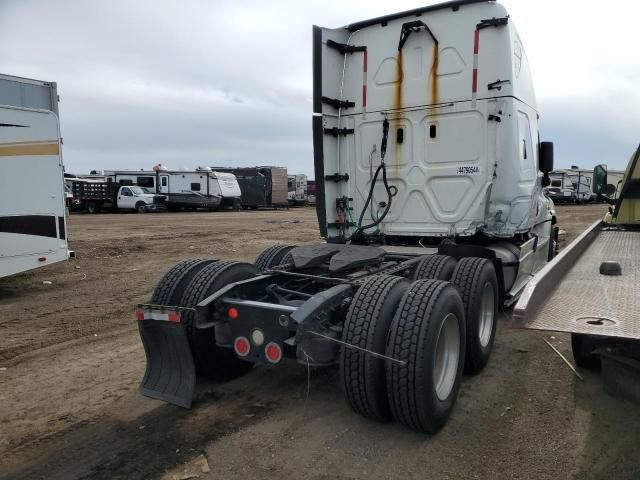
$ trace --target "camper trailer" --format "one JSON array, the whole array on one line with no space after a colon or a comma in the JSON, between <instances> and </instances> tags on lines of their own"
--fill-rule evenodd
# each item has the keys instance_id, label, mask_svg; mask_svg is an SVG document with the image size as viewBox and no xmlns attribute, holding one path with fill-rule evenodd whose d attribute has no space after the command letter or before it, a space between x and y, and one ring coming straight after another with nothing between
<instances>
[{"instance_id":1,"label":"camper trailer","mask_svg":"<svg viewBox=\"0 0 640 480\"><path fill-rule=\"evenodd\" d=\"M0 278L68 259L70 254L66 238L65 195L58 116L56 84L0 74L0 158L1 162L0 183Z\"/></svg>"},{"instance_id":2,"label":"camper trailer","mask_svg":"<svg viewBox=\"0 0 640 480\"><path fill-rule=\"evenodd\" d=\"M576 182L582 184L581 190L585 189L584 184L587 184L591 192L591 200L598 200L598 196L595 190L596 184L593 179L594 169L582 169L577 167L573 167L569 169L556 169L551 175L563 173L568 175L572 180L574 188L577 188ZM618 169L607 169L607 184L606 189L610 192L617 192L622 181L625 171ZM600 200L604 197L600 196Z\"/></svg>"},{"instance_id":3,"label":"camper trailer","mask_svg":"<svg viewBox=\"0 0 640 480\"><path fill-rule=\"evenodd\" d=\"M582 174L578 171L570 171L570 173L563 171L555 171L550 173L550 184L545 189L546 194L556 203L574 203L581 204L592 200L595 196L592 191L591 182L591 178Z\"/></svg>"},{"instance_id":4,"label":"camper trailer","mask_svg":"<svg viewBox=\"0 0 640 480\"><path fill-rule=\"evenodd\" d=\"M207 167L191 170L169 170L159 165L150 171L105 171L104 174L106 179L122 185L136 185L143 188L148 192L162 194L167 196L167 209L174 210L183 208L188 210L203 209L214 210L225 207L240 208L240 187L234 175L226 172L215 172Z\"/></svg>"},{"instance_id":5,"label":"camper trailer","mask_svg":"<svg viewBox=\"0 0 640 480\"><path fill-rule=\"evenodd\" d=\"M307 176L303 174L288 175L288 198L289 204L299 206L304 205L308 202L307 180Z\"/></svg>"}]
</instances>

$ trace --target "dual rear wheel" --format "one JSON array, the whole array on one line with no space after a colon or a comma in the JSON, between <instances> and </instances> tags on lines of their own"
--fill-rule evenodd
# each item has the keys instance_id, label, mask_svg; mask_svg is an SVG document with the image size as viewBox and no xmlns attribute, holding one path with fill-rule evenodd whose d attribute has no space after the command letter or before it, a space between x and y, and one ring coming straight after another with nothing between
<instances>
[{"instance_id":1,"label":"dual rear wheel","mask_svg":"<svg viewBox=\"0 0 640 480\"><path fill-rule=\"evenodd\" d=\"M418 431L434 433L444 425L455 403L463 372L476 373L484 368L489 358L495 336L498 301L498 286L494 266L489 260L478 258L464 258L457 262L449 256L432 256L437 258L421 261L414 273L414 279L428 273L436 278L418 279L411 283L400 277L381 275L369 278L360 287L351 303L345 320L343 338L345 342L358 348L342 347L340 361L340 374L342 387L348 402L355 411L368 418L385 421L394 418L407 427ZM386 358L365 353L362 349L382 355Z\"/></svg>"},{"instance_id":2,"label":"dual rear wheel","mask_svg":"<svg viewBox=\"0 0 640 480\"><path fill-rule=\"evenodd\" d=\"M258 272L255 266L247 263L204 259L191 259L180 262L167 272L157 285L151 299L152 304L176 306L192 308L209 296L226 285L255 276ZM214 328L200 329L195 327L195 312L186 309L182 315L198 375L215 380L227 380L238 377L252 368L253 363L244 361L236 356L232 350L217 346Z\"/></svg>"}]
</instances>

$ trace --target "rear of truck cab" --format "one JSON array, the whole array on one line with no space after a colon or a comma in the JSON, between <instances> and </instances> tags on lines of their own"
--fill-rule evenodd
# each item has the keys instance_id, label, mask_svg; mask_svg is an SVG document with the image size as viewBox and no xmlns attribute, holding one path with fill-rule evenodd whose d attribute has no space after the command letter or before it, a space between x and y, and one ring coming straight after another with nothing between
<instances>
[{"instance_id":1,"label":"rear of truck cab","mask_svg":"<svg viewBox=\"0 0 640 480\"><path fill-rule=\"evenodd\" d=\"M462 1L422 9L416 14L405 13L350 25L339 29L314 28L314 152L316 177L319 181L317 209L323 236L336 240L348 238L363 207L371 186L372 173L381 162L382 125L386 118L390 123L385 159L388 182L397 189L392 206L379 229L384 235L404 237L429 237L470 236L480 232L506 237L528 230L543 219L532 197L543 197L539 179L537 106L527 59L515 27L502 6L494 2ZM386 202L387 196L380 181L373 190L376 203ZM380 208L364 213L367 221L375 220ZM342 204L348 204L353 216L338 214Z\"/></svg>"}]
</instances>

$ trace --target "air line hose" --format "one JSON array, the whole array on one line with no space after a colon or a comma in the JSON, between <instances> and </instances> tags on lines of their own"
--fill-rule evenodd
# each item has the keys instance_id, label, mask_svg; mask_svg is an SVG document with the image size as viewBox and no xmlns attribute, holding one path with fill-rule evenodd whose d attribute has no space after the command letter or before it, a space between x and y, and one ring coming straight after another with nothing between
<instances>
[{"instance_id":1,"label":"air line hose","mask_svg":"<svg viewBox=\"0 0 640 480\"><path fill-rule=\"evenodd\" d=\"M384 159L386 154L389 128L389 121L385 118L383 122L383 133L380 151L381 159L381 163L376 170L372 180L369 192L363 208L359 217L358 226L352 236L353 237L360 235L366 230L377 226L381 223L388 213L391 207L392 199L397 193L397 187L388 185L386 166ZM384 187L388 197L385 209L380 216L371 223L366 225L362 225L366 211L373 198L374 189L380 172L382 172L382 179Z\"/></svg>"}]
</instances>

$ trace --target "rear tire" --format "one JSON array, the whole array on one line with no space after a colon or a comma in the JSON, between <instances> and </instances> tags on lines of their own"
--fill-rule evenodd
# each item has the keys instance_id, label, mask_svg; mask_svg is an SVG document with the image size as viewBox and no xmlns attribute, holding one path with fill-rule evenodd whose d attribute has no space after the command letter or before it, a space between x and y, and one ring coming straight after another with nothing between
<instances>
[{"instance_id":1,"label":"rear tire","mask_svg":"<svg viewBox=\"0 0 640 480\"><path fill-rule=\"evenodd\" d=\"M177 264L163 276L154 289L150 303L156 305L178 306L182 298L184 292L188 284L199 271L206 266L214 262L214 260L208 259L189 259L180 262Z\"/></svg>"},{"instance_id":2,"label":"rear tire","mask_svg":"<svg viewBox=\"0 0 640 480\"><path fill-rule=\"evenodd\" d=\"M425 279L450 280L457 263L457 261L452 257L444 255L425 255L425 257L419 262L414 271L412 279L415 280Z\"/></svg>"},{"instance_id":3,"label":"rear tire","mask_svg":"<svg viewBox=\"0 0 640 480\"><path fill-rule=\"evenodd\" d=\"M99 209L97 204L94 202L89 202L87 205L87 212L90 214L94 214L98 213L100 209Z\"/></svg>"},{"instance_id":4,"label":"rear tire","mask_svg":"<svg viewBox=\"0 0 640 480\"><path fill-rule=\"evenodd\" d=\"M229 380L237 377L245 373L252 368L253 363L241 360L231 349L217 346L214 328L199 329L195 327L195 313L191 311L185 311L182 318L186 326L197 371L201 376L216 380ZM212 294L229 284L255 276L258 272L254 266L248 263L217 261L201 269L193 278L184 291L180 306L192 308Z\"/></svg>"},{"instance_id":5,"label":"rear tire","mask_svg":"<svg viewBox=\"0 0 640 480\"><path fill-rule=\"evenodd\" d=\"M601 360L597 355L593 353L596 347L595 343L590 335L586 334L581 334L571 333L571 343L573 356L576 363L579 367L591 370L601 370Z\"/></svg>"},{"instance_id":6,"label":"rear tire","mask_svg":"<svg viewBox=\"0 0 640 480\"><path fill-rule=\"evenodd\" d=\"M434 433L443 427L455 403L460 385L464 362L465 336L464 306L459 294L451 283L437 280L420 280L413 283L403 296L390 328L386 356L406 362L405 367L388 361L386 371L388 397L393 415L400 423L416 431Z\"/></svg>"},{"instance_id":7,"label":"rear tire","mask_svg":"<svg viewBox=\"0 0 640 480\"><path fill-rule=\"evenodd\" d=\"M452 281L458 289L465 307L466 329L467 338L466 342L465 373L474 374L480 372L487 364L493 347L497 326L497 313L499 305L498 285L496 273L492 263L487 259L475 257L467 257L460 259L452 277Z\"/></svg>"},{"instance_id":8,"label":"rear tire","mask_svg":"<svg viewBox=\"0 0 640 480\"><path fill-rule=\"evenodd\" d=\"M280 265L285 257L294 246L289 246L280 244L269 247L259 254L254 263L257 269L261 272L270 268Z\"/></svg>"},{"instance_id":9,"label":"rear tire","mask_svg":"<svg viewBox=\"0 0 640 480\"><path fill-rule=\"evenodd\" d=\"M377 275L366 280L358 290L351 303L345 319L343 341L371 351L384 354L387 340L389 326L402 296L410 283L404 278L386 275ZM387 420L392 417L387 396L387 387L385 379L385 361L362 352L342 346L340 358L340 378L342 387L348 402L354 411L367 418L378 420Z\"/></svg>"}]
</instances>

